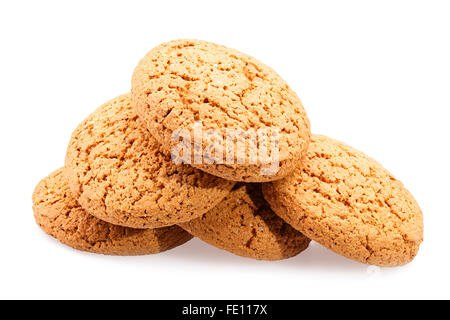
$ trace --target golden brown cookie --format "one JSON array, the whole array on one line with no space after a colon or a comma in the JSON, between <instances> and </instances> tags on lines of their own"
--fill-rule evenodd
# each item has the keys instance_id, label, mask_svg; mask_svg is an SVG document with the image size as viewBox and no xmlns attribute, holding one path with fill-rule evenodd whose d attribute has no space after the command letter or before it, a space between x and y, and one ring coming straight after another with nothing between
<instances>
[{"instance_id":1,"label":"golden brown cookie","mask_svg":"<svg viewBox=\"0 0 450 320\"><path fill-rule=\"evenodd\" d=\"M107 102L82 122L74 132L68 147L66 158L66 172L71 190L78 198L79 203L86 211L100 219L113 224L136 228L156 228L188 221L202 215L223 199L230 191L234 183L205 173L186 165L175 165L169 157L160 152L160 147L140 122L130 101L130 95L126 94Z\"/></svg>"},{"instance_id":2,"label":"golden brown cookie","mask_svg":"<svg viewBox=\"0 0 450 320\"><path fill-rule=\"evenodd\" d=\"M401 182L397 180L377 162L364 154L342 143L324 136L313 135L303 167L295 170L293 174L279 181L264 184L263 193L274 211L287 222L305 235L341 255L360 262L382 266L398 266L410 262L415 256L423 239L423 218L421 210L413 197Z\"/></svg>"},{"instance_id":3,"label":"golden brown cookie","mask_svg":"<svg viewBox=\"0 0 450 320\"><path fill-rule=\"evenodd\" d=\"M202 149L204 154L214 142L222 146L222 163L211 164L201 160L193 165L209 173L234 181L257 182L277 180L289 174L300 162L310 139L310 124L304 109L297 95L275 71L252 57L227 47L200 40L177 40L162 44L150 51L140 62L134 72L132 82L132 98L139 115L144 121L153 136L161 143L166 154L170 154L179 141L171 136L180 130L186 130L190 133L193 144L194 123L200 124L203 132ZM270 133L268 141L278 141L278 161L268 145L268 154L252 151L265 144L262 139L256 140L244 136L260 130L268 129ZM248 150L242 155L226 147L227 131L246 133L236 135L235 146L241 138L248 144ZM260 169L272 166L279 162L279 167L269 174ZM217 130L224 141L217 140L206 131ZM251 155L257 155L256 163L251 160ZM278 139L271 134L279 132ZM193 157L195 148L191 148ZM213 158L206 156L203 160ZM227 162L226 154L230 155Z\"/></svg>"},{"instance_id":4,"label":"golden brown cookie","mask_svg":"<svg viewBox=\"0 0 450 320\"><path fill-rule=\"evenodd\" d=\"M33 194L33 206L34 214L37 224L48 234L54 237L63 243L78 250L111 255L140 255L157 253L168 250L183 244L193 237L177 226L166 227L157 229L135 229L112 225L88 214L78 203L70 191L63 170L59 169L44 179L37 185Z\"/></svg>"},{"instance_id":5,"label":"golden brown cookie","mask_svg":"<svg viewBox=\"0 0 450 320\"><path fill-rule=\"evenodd\" d=\"M200 218L179 225L195 236L212 245L240 256L262 260L279 260L295 256L308 247L310 240L283 221L272 211L263 197L260 184L240 184L236 185L228 196L218 205Z\"/></svg>"}]
</instances>

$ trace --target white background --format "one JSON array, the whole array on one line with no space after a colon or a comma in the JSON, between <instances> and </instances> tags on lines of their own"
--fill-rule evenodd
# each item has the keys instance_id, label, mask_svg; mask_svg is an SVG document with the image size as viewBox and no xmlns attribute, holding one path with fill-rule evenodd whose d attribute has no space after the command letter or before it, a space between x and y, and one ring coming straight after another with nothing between
<instances>
[{"instance_id":1,"label":"white background","mask_svg":"<svg viewBox=\"0 0 450 320\"><path fill-rule=\"evenodd\" d=\"M190 298L279 299L322 298L450 298L450 263L448 237L450 225L449 125L450 93L450 3L446 1L227 1L2 1L0 5L0 63L1 147L0 298L152 298L167 299ZM254 56L274 68L300 96L311 120L313 132L325 134L348 143L377 159L412 191L422 208L425 216L425 240L416 259L408 266L392 269L379 269L352 262L314 244L305 252L294 258L279 262L261 262L237 257L195 240L183 246L159 255L139 257L109 257L77 252L46 236L35 224L32 213L31 194L39 180L63 164L67 144L72 131L89 113L104 102L129 90L132 71L140 58L159 43L178 38L197 38L227 45Z\"/></svg>"}]
</instances>

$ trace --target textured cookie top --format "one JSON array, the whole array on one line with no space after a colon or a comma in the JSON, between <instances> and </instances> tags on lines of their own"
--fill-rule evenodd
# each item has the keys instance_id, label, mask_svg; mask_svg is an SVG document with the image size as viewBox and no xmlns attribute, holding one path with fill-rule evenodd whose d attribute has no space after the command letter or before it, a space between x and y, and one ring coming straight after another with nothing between
<instances>
[{"instance_id":1,"label":"textured cookie top","mask_svg":"<svg viewBox=\"0 0 450 320\"><path fill-rule=\"evenodd\" d=\"M160 152L159 145L141 124L130 102L130 96L126 94L107 102L82 122L74 132L68 147L66 158L66 171L72 191L79 197L78 201L88 212L105 221L115 224L137 228L155 228L187 221L202 215L219 202L229 193L234 183L210 175L186 165L175 165L169 157Z\"/></svg>"},{"instance_id":2,"label":"textured cookie top","mask_svg":"<svg viewBox=\"0 0 450 320\"><path fill-rule=\"evenodd\" d=\"M140 62L133 75L132 84L132 98L136 105L140 116L145 122L153 135L163 146L166 153L178 142L171 141L171 136L174 131L181 128L192 130L195 121L200 123L205 131L210 129L221 130L223 137L226 129L257 130L263 128L279 129L280 135L279 147L280 161L300 158L310 139L310 127L308 118L298 97L275 71L252 57L227 47L199 40L177 40L165 43L151 50ZM204 149L212 142L206 139L203 143ZM264 163L271 163L270 159L259 159Z\"/></svg>"},{"instance_id":3,"label":"textured cookie top","mask_svg":"<svg viewBox=\"0 0 450 320\"><path fill-rule=\"evenodd\" d=\"M116 255L138 255L162 252L182 244L191 239L190 235L179 227L174 226L156 229L135 229L112 225L88 214L80 206L70 191L62 169L59 169L44 179L37 185L33 194L33 208L36 221L45 232L70 246L80 250L98 253Z\"/></svg>"},{"instance_id":4,"label":"textured cookie top","mask_svg":"<svg viewBox=\"0 0 450 320\"><path fill-rule=\"evenodd\" d=\"M278 181L265 184L263 188L264 194L274 211L294 227L312 239L347 257L361 262L383 266L394 266L404 264L412 260L416 254L423 239L423 219L421 210L413 197L403 186L401 182L397 180L377 162L364 154L342 143L324 136L313 135L303 167L295 170L294 174Z\"/></svg>"},{"instance_id":5,"label":"textured cookie top","mask_svg":"<svg viewBox=\"0 0 450 320\"><path fill-rule=\"evenodd\" d=\"M223 201L200 218L191 221L180 226L195 236L217 247L241 256L263 260L277 260L291 257L296 255L308 247L310 240L294 229L273 213L269 206L262 196L260 184L237 184L231 192Z\"/></svg>"}]
</instances>

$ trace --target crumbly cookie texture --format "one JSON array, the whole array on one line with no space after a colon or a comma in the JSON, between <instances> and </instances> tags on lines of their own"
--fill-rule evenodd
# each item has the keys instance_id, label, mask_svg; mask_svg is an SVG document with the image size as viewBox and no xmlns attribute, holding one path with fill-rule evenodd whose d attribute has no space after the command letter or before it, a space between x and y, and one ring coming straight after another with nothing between
<instances>
[{"instance_id":1,"label":"crumbly cookie texture","mask_svg":"<svg viewBox=\"0 0 450 320\"><path fill-rule=\"evenodd\" d=\"M131 105L130 95L126 94L109 101L98 109L79 125L73 134L66 155L66 172L71 190L78 198L79 203L86 211L100 219L113 224L136 228L157 228L191 220L202 215L217 204L229 193L235 183L208 174L187 165L175 165L170 158L162 153L158 144L140 122L134 108Z\"/></svg>"},{"instance_id":2,"label":"crumbly cookie texture","mask_svg":"<svg viewBox=\"0 0 450 320\"><path fill-rule=\"evenodd\" d=\"M37 185L33 194L33 209L36 222L45 232L67 245L79 250L110 255L139 255L159 253L181 245L190 240L192 236L177 226L166 227L157 229L134 229L113 225L98 219L92 216L82 209L70 191L63 170L59 169L45 178Z\"/></svg>"},{"instance_id":3,"label":"crumbly cookie texture","mask_svg":"<svg viewBox=\"0 0 450 320\"><path fill-rule=\"evenodd\" d=\"M260 184L240 184L236 185L229 195L218 205L200 218L179 225L195 236L212 245L240 256L261 260L279 260L295 256L308 247L310 240L282 220L272 211L262 195Z\"/></svg>"},{"instance_id":4,"label":"crumbly cookie texture","mask_svg":"<svg viewBox=\"0 0 450 320\"><path fill-rule=\"evenodd\" d=\"M263 192L271 207L281 218L313 240L318 242L339 254L363 263L382 266L398 266L410 262L416 255L423 238L423 218L421 210L413 197L406 188L377 162L364 154L342 143L324 136L313 135L303 166L295 170L293 174L279 181L264 184Z\"/></svg>"},{"instance_id":5,"label":"crumbly cookie texture","mask_svg":"<svg viewBox=\"0 0 450 320\"><path fill-rule=\"evenodd\" d=\"M153 135L163 145L163 150L167 155L178 142L170 138L177 129L186 129L193 133L194 122L201 124L204 130L218 130L223 138L227 129L252 130L266 129L279 131L279 154L280 170L273 174L265 174L259 169L274 162L270 155L266 157L260 154L257 165L248 161L252 146L258 147L265 142L249 140L245 140L250 146L247 155L242 158L234 154L234 167L230 163L212 165L204 162L195 166L207 172L230 180L252 182L272 181L287 175L300 163L310 139L310 124L304 109L297 95L275 71L252 57L230 48L204 41L194 40L178 40L165 43L151 50L140 62L134 72L132 82L132 98L139 115ZM203 150L218 140L205 138L202 142Z\"/></svg>"}]
</instances>

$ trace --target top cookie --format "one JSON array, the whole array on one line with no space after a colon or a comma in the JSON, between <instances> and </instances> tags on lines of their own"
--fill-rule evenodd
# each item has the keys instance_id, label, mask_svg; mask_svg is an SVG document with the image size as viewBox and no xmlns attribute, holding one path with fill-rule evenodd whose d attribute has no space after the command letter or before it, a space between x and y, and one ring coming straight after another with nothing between
<instances>
[{"instance_id":1,"label":"top cookie","mask_svg":"<svg viewBox=\"0 0 450 320\"><path fill-rule=\"evenodd\" d=\"M159 146L139 121L134 109L131 105L129 94L118 97L104 104L79 125L73 134L66 154L66 172L72 192L76 195L81 206L89 213L109 223L135 228L157 228L187 221L200 216L216 205L229 193L234 183L205 173L186 165L175 165L169 157L160 152Z\"/></svg>"},{"instance_id":2,"label":"top cookie","mask_svg":"<svg viewBox=\"0 0 450 320\"><path fill-rule=\"evenodd\" d=\"M364 154L342 143L324 136L313 135L303 166L295 170L293 174L282 180L263 185L264 196L276 213L295 228L310 238L340 254L360 262L382 266L397 266L410 262L418 252L419 246L423 239L423 216L418 204L408 190L377 162Z\"/></svg>"},{"instance_id":3,"label":"top cookie","mask_svg":"<svg viewBox=\"0 0 450 320\"><path fill-rule=\"evenodd\" d=\"M152 134L163 145L163 151L168 155L179 142L179 139L172 139L172 135L183 130L188 131L193 139L194 124L201 125L203 160L196 163L192 160L195 148L191 150L191 163L202 170L230 180L252 182L257 182L277 180L291 172L300 162L310 139L310 127L308 118L298 97L275 71L250 56L223 46L199 40L178 40L162 44L149 52L140 62L134 72L132 82L132 98L139 114ZM270 147L266 155L259 147L269 145L264 140L244 137L253 130L267 130L273 135L269 136L268 141L276 141L276 152ZM235 140L231 143L241 140L247 143L246 153L240 154L233 148L228 150L224 141L232 130ZM204 160L214 158L204 154L211 145L223 147L218 156L223 162L209 163ZM273 167L273 163L279 164L279 168L269 172L263 172L260 168ZM256 161L250 160L253 155L257 155ZM207 130L215 130L214 134Z\"/></svg>"}]
</instances>

